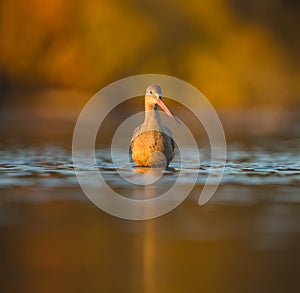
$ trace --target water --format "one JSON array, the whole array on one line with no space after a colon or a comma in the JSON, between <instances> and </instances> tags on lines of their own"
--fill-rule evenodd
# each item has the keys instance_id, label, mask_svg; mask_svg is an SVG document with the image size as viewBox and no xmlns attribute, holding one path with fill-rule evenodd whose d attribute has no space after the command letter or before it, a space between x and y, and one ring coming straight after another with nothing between
<instances>
[{"instance_id":1,"label":"water","mask_svg":"<svg viewBox=\"0 0 300 293\"><path fill-rule=\"evenodd\" d=\"M0 150L0 246L1 292L21 291L26 292L94 291L113 292L239 292L296 292L300 290L299 278L300 260L300 139L262 141L254 145L231 143L228 150L228 158L221 185L216 193L206 205L198 206L197 201L210 169L210 165L205 149L201 150L201 168L193 163L193 153L189 161L182 164L176 160L170 165L173 169L165 171L157 186L157 195L175 183L180 169L184 179L182 184L189 184L191 173L199 175L195 186L188 198L176 209L162 217L147 221L127 221L110 216L93 205L80 189L74 173L71 151L67 148L54 146L5 147ZM99 169L110 186L126 196L142 193L140 187L131 185L119 176L116 167L122 167L120 172L128 176L139 176L128 166L115 166L111 161L108 149L98 149L97 156ZM86 172L90 166L83 166L79 172Z\"/></svg>"},{"instance_id":2,"label":"water","mask_svg":"<svg viewBox=\"0 0 300 293\"><path fill-rule=\"evenodd\" d=\"M298 151L300 141L296 140L289 142L293 147L279 145L276 150L261 147L251 147L247 149L243 146L236 144L229 145L228 154L221 185L225 187L229 185L249 187L269 186L275 188L288 188L295 189L300 183L300 155ZM0 151L0 170L1 174L0 183L2 190L13 188L52 188L56 189L67 188L79 188L78 184L74 171L73 161L70 150L58 147L32 147L30 148L4 149ZM211 167L209 157L205 149L200 149L201 159L201 165L193 163L193 155L191 152L188 161L181 163L176 155L168 170L163 171L162 184L169 182L175 183L180 171L184 179L182 184L186 184L190 183L190 174L198 173L196 184L201 186L205 183ZM118 187L126 189L129 185L131 189L136 187L124 180L119 176L118 171L121 175L132 176L139 176L130 165L115 165L112 161L110 153L110 149L103 148L96 151L97 163L100 171L103 176L108 182L112 182L112 187ZM89 165L84 164L78 168L78 173L91 170ZM294 198L291 193L284 199L287 201L298 201L298 197ZM218 196L218 202L224 202L224 198ZM212 166L212 169L218 170L222 166ZM233 200L238 203L241 197L237 197ZM257 200L257 196L253 196L253 201Z\"/></svg>"}]
</instances>

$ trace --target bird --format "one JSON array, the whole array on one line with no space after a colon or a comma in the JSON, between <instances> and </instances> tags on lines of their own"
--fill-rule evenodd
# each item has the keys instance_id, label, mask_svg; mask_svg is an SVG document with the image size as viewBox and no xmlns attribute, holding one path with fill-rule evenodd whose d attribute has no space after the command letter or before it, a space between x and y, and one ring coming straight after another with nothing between
<instances>
[{"instance_id":1,"label":"bird","mask_svg":"<svg viewBox=\"0 0 300 293\"><path fill-rule=\"evenodd\" d=\"M154 84L147 87L145 97L145 111L144 122L136 128L133 133L129 149L131 160L135 163L137 167L166 168L168 167L175 154L174 150L175 146L175 142L172 136L170 129L163 124L158 108L159 105L165 113L179 123L181 123L168 108L162 100L162 91L159 85Z\"/></svg>"}]
</instances>

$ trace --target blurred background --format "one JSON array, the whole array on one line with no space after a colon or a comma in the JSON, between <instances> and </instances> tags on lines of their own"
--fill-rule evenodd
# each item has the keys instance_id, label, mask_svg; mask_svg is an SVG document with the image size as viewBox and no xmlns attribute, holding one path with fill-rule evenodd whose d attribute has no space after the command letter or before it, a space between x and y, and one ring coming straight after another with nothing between
<instances>
[{"instance_id":1,"label":"blurred background","mask_svg":"<svg viewBox=\"0 0 300 293\"><path fill-rule=\"evenodd\" d=\"M0 0L0 275L0 292L99 292L206 292L299 292L300 250L300 159L299 154L300 138L300 0L217 0L203 1L181 0L85 0L14 0L8 1ZM85 196L74 175L71 149L73 129L80 112L88 100L103 87L119 79L133 75L150 73L171 75L190 83L201 91L216 109L223 124L228 144L228 159L222 184L207 205L199 207L197 201L210 168L210 162L201 156L201 167L190 165L183 168L183 176L189 183L189 172L196 172L200 175L189 198L173 211L162 217L149 221L135 222L114 218L94 206ZM97 149L97 157L101 165L101 172L116 190L147 195L147 185L144 189L124 184L110 159L110 149ZM112 136L113 131L126 116L142 109L143 98L139 97L134 103L124 104L110 115L102 126L101 140ZM193 124L190 113L183 111L180 106L166 99L174 114L198 131L199 124ZM162 178L162 185L154 185L158 189L173 184L177 174L167 172ZM124 171L134 176L132 169Z\"/></svg>"},{"instance_id":2,"label":"blurred background","mask_svg":"<svg viewBox=\"0 0 300 293\"><path fill-rule=\"evenodd\" d=\"M229 138L236 133L244 134L246 130L240 131L240 124L245 125L250 133L268 134L293 132L298 114L296 110L300 104L300 40L299 1L288 0L238 1L234 0L190 1L144 1L130 0L125 2L120 0L104 1L63 1L17 0L19 1L0 1L0 97L2 128L6 129L26 120L28 126L33 121L41 121L37 126L41 127L44 121L51 124L47 126L48 138L52 137L70 122L70 128L67 132L69 140L72 131L71 127L75 122L80 110L90 97L107 84L130 75L150 73L165 74L177 77L192 84L205 94L221 116ZM37 135L32 134L32 128L22 124L22 129L16 128L18 132L26 133L25 137L34 136L41 140L45 131L36 129ZM62 127L54 127L54 120ZM52 139L62 140L66 135Z\"/></svg>"}]
</instances>

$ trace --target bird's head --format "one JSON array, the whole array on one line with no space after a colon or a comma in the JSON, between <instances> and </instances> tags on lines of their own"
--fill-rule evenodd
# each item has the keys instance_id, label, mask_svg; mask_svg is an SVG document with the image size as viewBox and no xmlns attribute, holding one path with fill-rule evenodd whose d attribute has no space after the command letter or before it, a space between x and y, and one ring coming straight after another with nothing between
<instances>
[{"instance_id":1,"label":"bird's head","mask_svg":"<svg viewBox=\"0 0 300 293\"><path fill-rule=\"evenodd\" d=\"M149 85L146 90L146 97L148 104L152 104L154 105L158 104L158 100L160 99L161 101L162 97L162 91L159 85Z\"/></svg>"},{"instance_id":2,"label":"bird's head","mask_svg":"<svg viewBox=\"0 0 300 293\"><path fill-rule=\"evenodd\" d=\"M146 106L146 110L155 110L157 109L157 105L161 107L166 113L168 116L173 117L176 121L180 123L179 121L168 108L164 103L162 100L162 91L160 86L158 85L149 85L146 90L145 101Z\"/></svg>"}]
</instances>

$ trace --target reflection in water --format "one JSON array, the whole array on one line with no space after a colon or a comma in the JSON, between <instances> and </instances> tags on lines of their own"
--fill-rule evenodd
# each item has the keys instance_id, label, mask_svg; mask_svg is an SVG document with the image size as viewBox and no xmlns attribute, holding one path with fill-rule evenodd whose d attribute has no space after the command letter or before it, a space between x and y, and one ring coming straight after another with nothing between
<instances>
[{"instance_id":1,"label":"reflection in water","mask_svg":"<svg viewBox=\"0 0 300 293\"><path fill-rule=\"evenodd\" d=\"M151 292L155 292L154 280L157 280L155 272L159 270L159 266L157 266L159 262L157 262L159 248L155 246L157 242L155 238L155 230L154 221L148 221L146 222L145 223L145 230L143 240L143 271L144 287L145 293Z\"/></svg>"},{"instance_id":2,"label":"reflection in water","mask_svg":"<svg viewBox=\"0 0 300 293\"><path fill-rule=\"evenodd\" d=\"M196 203L210 167L203 151L201 167L193 165L192 154L189 162L180 166L185 185L189 183L191 174L198 173L197 184L188 198L178 207L166 215L156 219L138 222L118 219L106 214L89 202L80 189L74 174L70 152L61 148L40 148L8 149L0 151L0 248L1 292L21 291L25 292L56 291L92 291L117 292L240 292L248 288L252 292L299 292L300 234L300 200L299 196L300 174L299 140L282 148L275 148L279 143L272 143L265 148L248 148L233 144L229 148L229 155L222 184L209 203L201 207ZM133 186L121 177L125 172L127 176L149 175L148 170L131 169L124 166L113 166L106 149L97 151L100 171L110 186L123 195L138 199L158 196L173 185L178 175L179 164L175 160L171 166L174 170L159 171L162 176L156 184ZM81 172L89 171L89 167L82 165Z\"/></svg>"},{"instance_id":3,"label":"reflection in water","mask_svg":"<svg viewBox=\"0 0 300 293\"><path fill-rule=\"evenodd\" d=\"M129 168L118 169L118 172L111 176L111 172L107 172L107 163L105 169L102 169L102 165L99 169L110 188L119 194L125 197L139 200L146 199L150 199L161 195L169 190L175 183L177 179L179 174L178 170L174 169L169 169L165 170L157 168L158 169L144 168L134 167L133 169ZM110 165L115 168L111 163Z\"/></svg>"}]
</instances>

